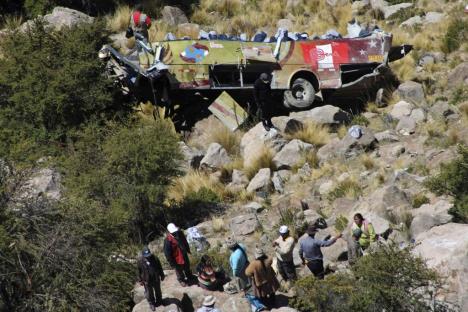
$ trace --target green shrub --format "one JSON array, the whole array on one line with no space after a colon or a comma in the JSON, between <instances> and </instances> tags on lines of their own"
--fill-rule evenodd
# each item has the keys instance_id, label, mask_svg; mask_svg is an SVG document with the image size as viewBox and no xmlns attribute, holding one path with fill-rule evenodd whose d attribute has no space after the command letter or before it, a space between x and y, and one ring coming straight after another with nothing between
<instances>
[{"instance_id":1,"label":"green shrub","mask_svg":"<svg viewBox=\"0 0 468 312\"><path fill-rule=\"evenodd\" d=\"M411 201L412 203L412 207L414 208L418 208L422 206L424 204L426 204L430 202L429 198L428 198L423 194L425 193L419 193L413 196Z\"/></svg>"},{"instance_id":2,"label":"green shrub","mask_svg":"<svg viewBox=\"0 0 468 312\"><path fill-rule=\"evenodd\" d=\"M465 200L468 198L468 146L459 145L458 151L459 157L451 162L441 165L440 173L432 177L425 182L426 187L438 195L446 194L455 197L454 207L449 212L453 214L455 222L461 222L468 223L468 208Z\"/></svg>"},{"instance_id":3,"label":"green shrub","mask_svg":"<svg viewBox=\"0 0 468 312\"><path fill-rule=\"evenodd\" d=\"M370 122L365 116L361 115L354 115L351 122L352 125L358 125L365 126L367 127L370 123Z\"/></svg>"},{"instance_id":4,"label":"green shrub","mask_svg":"<svg viewBox=\"0 0 468 312\"><path fill-rule=\"evenodd\" d=\"M345 230L349 223L349 221L345 216L341 215L340 215L336 218L335 225L335 229L339 232L341 233L342 232Z\"/></svg>"},{"instance_id":5,"label":"green shrub","mask_svg":"<svg viewBox=\"0 0 468 312\"><path fill-rule=\"evenodd\" d=\"M119 97L117 90L103 75L102 63L97 59L96 54L106 39L102 23L97 23L63 30L59 32L47 32L43 22L38 20L32 29L24 33L14 32L2 39L1 46L4 57L0 59L0 131L0 157L19 148L18 154L23 153L25 157L36 149L58 149L83 125L89 122L116 119L125 114L129 109ZM21 145L24 140L31 141L25 146Z\"/></svg>"},{"instance_id":6,"label":"green shrub","mask_svg":"<svg viewBox=\"0 0 468 312\"><path fill-rule=\"evenodd\" d=\"M457 17L452 19L449 25L446 33L443 40L442 50L447 53L455 51L460 47L462 43L466 42L468 39L468 19L461 17Z\"/></svg>"},{"instance_id":7,"label":"green shrub","mask_svg":"<svg viewBox=\"0 0 468 312\"><path fill-rule=\"evenodd\" d=\"M335 188L328 194L328 198L331 202L332 201L338 198L346 197L351 198L355 198L360 197L358 196L362 194L362 189L358 182L355 181L351 179L346 179L346 180L339 182Z\"/></svg>"},{"instance_id":8,"label":"green shrub","mask_svg":"<svg viewBox=\"0 0 468 312\"><path fill-rule=\"evenodd\" d=\"M428 268L423 259L414 256L409 248L401 249L395 245L382 245L380 248L368 255L358 259L355 265L351 267L351 272L327 276L324 281L316 280L312 275L301 279L296 283L297 293L297 298L293 299L291 305L301 311L307 312L311 311L385 311L389 312L422 311L445 311L444 304L435 300L435 295L442 286L436 272Z\"/></svg>"}]
</instances>

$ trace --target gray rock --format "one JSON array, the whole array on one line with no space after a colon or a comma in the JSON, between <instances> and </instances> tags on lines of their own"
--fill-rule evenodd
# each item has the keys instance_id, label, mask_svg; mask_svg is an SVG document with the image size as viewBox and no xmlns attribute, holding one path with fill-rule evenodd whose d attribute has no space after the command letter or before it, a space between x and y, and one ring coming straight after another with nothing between
<instances>
[{"instance_id":1,"label":"gray rock","mask_svg":"<svg viewBox=\"0 0 468 312\"><path fill-rule=\"evenodd\" d=\"M328 194L334 189L335 185L333 181L331 180L329 180L323 183L319 186L319 194L323 196Z\"/></svg>"},{"instance_id":2,"label":"gray rock","mask_svg":"<svg viewBox=\"0 0 468 312\"><path fill-rule=\"evenodd\" d=\"M200 163L203 158L204 157L203 152L195 148L190 147L184 142L179 142L180 149L184 157L183 169L187 170L191 168L195 169L199 169Z\"/></svg>"},{"instance_id":3,"label":"gray rock","mask_svg":"<svg viewBox=\"0 0 468 312\"><path fill-rule=\"evenodd\" d=\"M278 169L290 169L301 161L305 153L309 152L313 147L313 145L303 142L297 139L294 139L284 146L281 151L277 153L273 159L273 161Z\"/></svg>"},{"instance_id":4,"label":"gray rock","mask_svg":"<svg viewBox=\"0 0 468 312\"><path fill-rule=\"evenodd\" d=\"M294 23L289 19L281 19L277 21L277 28L281 28L285 29L289 31L293 31Z\"/></svg>"},{"instance_id":5,"label":"gray rock","mask_svg":"<svg viewBox=\"0 0 468 312\"><path fill-rule=\"evenodd\" d=\"M144 287L138 287L141 285L137 284L132 291L132 293L133 301L135 305L145 300L145 296Z\"/></svg>"},{"instance_id":6,"label":"gray rock","mask_svg":"<svg viewBox=\"0 0 468 312\"><path fill-rule=\"evenodd\" d=\"M333 7L342 6L349 4L349 1L347 0L326 0L326 2L329 6Z\"/></svg>"},{"instance_id":7,"label":"gray rock","mask_svg":"<svg viewBox=\"0 0 468 312\"><path fill-rule=\"evenodd\" d=\"M228 163L232 161L228 154L226 150L220 144L216 143L212 143L209 147L205 155L200 162L200 168L205 169L215 170L221 168Z\"/></svg>"},{"instance_id":8,"label":"gray rock","mask_svg":"<svg viewBox=\"0 0 468 312\"><path fill-rule=\"evenodd\" d=\"M373 150L377 145L377 141L372 131L368 128L362 127L362 135L360 138L356 138L352 137L349 133L340 141L339 147L337 151L339 155L346 156L344 157L348 158L354 157L366 151Z\"/></svg>"},{"instance_id":9,"label":"gray rock","mask_svg":"<svg viewBox=\"0 0 468 312\"><path fill-rule=\"evenodd\" d=\"M231 219L230 224L230 229L236 237L241 235L243 236L251 234L257 229L258 225L258 221L255 215L256 214L246 214L248 215L243 215L237 216Z\"/></svg>"},{"instance_id":10,"label":"gray rock","mask_svg":"<svg viewBox=\"0 0 468 312\"><path fill-rule=\"evenodd\" d=\"M417 255L426 260L426 264L431 268L436 269L440 275L445 277L444 282L447 285L444 292L439 295L443 295L444 301L452 302L457 304L459 311L468 311L468 272L466 269L468 266L468 255L466 251L468 250L468 224L450 223L434 227L428 231L423 232L416 237L416 243L413 252Z\"/></svg>"},{"instance_id":11,"label":"gray rock","mask_svg":"<svg viewBox=\"0 0 468 312\"><path fill-rule=\"evenodd\" d=\"M434 57L430 54L425 54L419 59L418 64L420 66L431 65L435 63L436 61Z\"/></svg>"},{"instance_id":12,"label":"gray rock","mask_svg":"<svg viewBox=\"0 0 468 312\"><path fill-rule=\"evenodd\" d=\"M284 193L284 186L285 182L279 174L278 172L274 172L272 179L273 186L275 190L276 191L280 193Z\"/></svg>"},{"instance_id":13,"label":"gray rock","mask_svg":"<svg viewBox=\"0 0 468 312\"><path fill-rule=\"evenodd\" d=\"M309 164L309 163L306 162L300 169L299 167L297 174L303 177L309 177L312 173L312 169Z\"/></svg>"},{"instance_id":14,"label":"gray rock","mask_svg":"<svg viewBox=\"0 0 468 312\"><path fill-rule=\"evenodd\" d=\"M376 102L377 107L381 108L387 106L388 102L388 99L387 92L384 88L380 88L377 92L376 95L376 99L375 104Z\"/></svg>"},{"instance_id":15,"label":"gray rock","mask_svg":"<svg viewBox=\"0 0 468 312\"><path fill-rule=\"evenodd\" d=\"M445 17L444 13L434 12L427 12L424 19L424 24L433 24L440 23Z\"/></svg>"},{"instance_id":16,"label":"gray rock","mask_svg":"<svg viewBox=\"0 0 468 312\"><path fill-rule=\"evenodd\" d=\"M448 214L449 209L453 207L453 204L443 199L433 204L423 204L420 208L414 209L412 211L413 218L410 229L413 238L420 234L429 230L433 227L448 223L452 221L452 215Z\"/></svg>"},{"instance_id":17,"label":"gray rock","mask_svg":"<svg viewBox=\"0 0 468 312\"><path fill-rule=\"evenodd\" d=\"M246 175L242 171L235 169L234 169L232 173L232 178L231 183L235 185L239 185L244 186L244 187L248 185L249 181Z\"/></svg>"},{"instance_id":18,"label":"gray rock","mask_svg":"<svg viewBox=\"0 0 468 312\"><path fill-rule=\"evenodd\" d=\"M375 137L379 143L384 142L396 142L400 141L400 140L397 134L394 130L384 130L386 131L379 132L375 134Z\"/></svg>"},{"instance_id":19,"label":"gray rock","mask_svg":"<svg viewBox=\"0 0 468 312\"><path fill-rule=\"evenodd\" d=\"M412 109L413 111L414 105L405 101L400 101L394 105L390 114L391 117L398 120L399 119L405 116L410 116Z\"/></svg>"},{"instance_id":20,"label":"gray rock","mask_svg":"<svg viewBox=\"0 0 468 312\"><path fill-rule=\"evenodd\" d=\"M94 18L79 11L71 9L64 7L55 7L51 13L44 16L44 20L58 30L64 27L71 27L81 23L92 23L94 20Z\"/></svg>"},{"instance_id":21,"label":"gray rock","mask_svg":"<svg viewBox=\"0 0 468 312\"><path fill-rule=\"evenodd\" d=\"M62 192L61 177L60 173L54 169L50 168L41 169L31 176L21 188L21 198L37 198L41 196L44 196L49 199L54 200L60 200L62 196Z\"/></svg>"},{"instance_id":22,"label":"gray rock","mask_svg":"<svg viewBox=\"0 0 468 312\"><path fill-rule=\"evenodd\" d=\"M420 104L424 104L426 103L423 88L421 84L413 81L407 81L401 84L400 84L397 90L397 92L401 99L408 101L412 103Z\"/></svg>"},{"instance_id":23,"label":"gray rock","mask_svg":"<svg viewBox=\"0 0 468 312\"><path fill-rule=\"evenodd\" d=\"M149 305L148 301L145 299L133 307L132 312L152 312ZM164 306L160 306L156 308L155 312L182 312L182 310L175 304L169 304L171 305Z\"/></svg>"},{"instance_id":24,"label":"gray rock","mask_svg":"<svg viewBox=\"0 0 468 312\"><path fill-rule=\"evenodd\" d=\"M448 87L451 88L455 88L459 86L459 85L468 84L468 62L464 62L456 66L453 70L452 69L448 75Z\"/></svg>"},{"instance_id":25,"label":"gray rock","mask_svg":"<svg viewBox=\"0 0 468 312\"><path fill-rule=\"evenodd\" d=\"M391 151L391 155L395 157L398 157L405 152L405 147L402 145L397 145L393 147Z\"/></svg>"},{"instance_id":26,"label":"gray rock","mask_svg":"<svg viewBox=\"0 0 468 312\"><path fill-rule=\"evenodd\" d=\"M274 308L271 310L269 311L274 312L299 312L299 311L293 308L287 307L281 307L279 308Z\"/></svg>"},{"instance_id":27,"label":"gray rock","mask_svg":"<svg viewBox=\"0 0 468 312\"><path fill-rule=\"evenodd\" d=\"M334 138L328 143L320 148L317 152L317 156L319 159L321 163L329 160L335 157L336 157L336 152L339 147L341 143L340 139L336 138Z\"/></svg>"},{"instance_id":28,"label":"gray rock","mask_svg":"<svg viewBox=\"0 0 468 312\"><path fill-rule=\"evenodd\" d=\"M224 303L218 304L216 305L220 307L220 311L229 311L236 312L251 311L251 308L249 303L247 299L243 297L238 297L230 296Z\"/></svg>"},{"instance_id":29,"label":"gray rock","mask_svg":"<svg viewBox=\"0 0 468 312\"><path fill-rule=\"evenodd\" d=\"M410 115L409 117L413 119L417 124L420 124L426 121L426 112L421 108L417 108L412 110Z\"/></svg>"},{"instance_id":30,"label":"gray rock","mask_svg":"<svg viewBox=\"0 0 468 312\"><path fill-rule=\"evenodd\" d=\"M249 192L262 191L268 191L270 187L271 181L271 172L270 168L263 168L258 171L258 172L250 182L248 186L247 187L247 191Z\"/></svg>"},{"instance_id":31,"label":"gray rock","mask_svg":"<svg viewBox=\"0 0 468 312\"><path fill-rule=\"evenodd\" d=\"M397 13L401 10L403 10L413 6L413 4L411 3L401 3L397 4L380 8L382 10L385 19L388 19Z\"/></svg>"},{"instance_id":32,"label":"gray rock","mask_svg":"<svg viewBox=\"0 0 468 312\"><path fill-rule=\"evenodd\" d=\"M404 21L404 22L400 24L400 27L413 27L417 25L421 25L423 23L423 19L418 15L416 16L414 16Z\"/></svg>"},{"instance_id":33,"label":"gray rock","mask_svg":"<svg viewBox=\"0 0 468 312\"><path fill-rule=\"evenodd\" d=\"M351 121L351 115L348 113L335 106L329 105L324 105L326 106L316 107L307 111L297 112L291 113L290 116L303 122L310 121L317 123L317 124L332 125L347 123Z\"/></svg>"},{"instance_id":34,"label":"gray rock","mask_svg":"<svg viewBox=\"0 0 468 312\"><path fill-rule=\"evenodd\" d=\"M455 114L454 110L452 108L447 102L441 101L437 101L434 105L429 108L430 113L434 118L438 118L442 117L446 118L451 115Z\"/></svg>"},{"instance_id":35,"label":"gray rock","mask_svg":"<svg viewBox=\"0 0 468 312\"><path fill-rule=\"evenodd\" d=\"M365 9L368 8L369 4L369 1L361 1L360 0L352 2L351 8L352 8L353 15L356 15L361 13L364 12Z\"/></svg>"},{"instance_id":36,"label":"gray rock","mask_svg":"<svg viewBox=\"0 0 468 312\"><path fill-rule=\"evenodd\" d=\"M410 117L402 117L398 123L396 127L396 131L401 134L404 135L408 135L413 134L416 130L416 123L414 119Z\"/></svg>"},{"instance_id":37,"label":"gray rock","mask_svg":"<svg viewBox=\"0 0 468 312\"><path fill-rule=\"evenodd\" d=\"M176 7L168 6L164 6L163 10L161 11L162 19L164 22L172 26L189 22L187 17L183 11L180 8Z\"/></svg>"},{"instance_id":38,"label":"gray rock","mask_svg":"<svg viewBox=\"0 0 468 312\"><path fill-rule=\"evenodd\" d=\"M289 134L293 134L303 129L304 128L304 124L300 121L296 119L286 116L280 116L272 118L272 121L274 125L279 131L281 133Z\"/></svg>"},{"instance_id":39,"label":"gray rock","mask_svg":"<svg viewBox=\"0 0 468 312\"><path fill-rule=\"evenodd\" d=\"M264 128L260 122L254 127L252 128L244 134L241 140L240 145L240 150L244 160L244 168L247 168L251 166L259 156L263 153L265 149L269 149L275 154L287 143L286 141L279 132L271 130L270 132L266 132Z\"/></svg>"},{"instance_id":40,"label":"gray rock","mask_svg":"<svg viewBox=\"0 0 468 312\"><path fill-rule=\"evenodd\" d=\"M251 213L259 213L264 210L264 206L261 204L257 202L251 202L243 206L244 210Z\"/></svg>"},{"instance_id":41,"label":"gray rock","mask_svg":"<svg viewBox=\"0 0 468 312\"><path fill-rule=\"evenodd\" d=\"M370 0L370 5L372 9L377 9L381 10L386 7L388 6L388 2L384 0Z\"/></svg>"}]
</instances>

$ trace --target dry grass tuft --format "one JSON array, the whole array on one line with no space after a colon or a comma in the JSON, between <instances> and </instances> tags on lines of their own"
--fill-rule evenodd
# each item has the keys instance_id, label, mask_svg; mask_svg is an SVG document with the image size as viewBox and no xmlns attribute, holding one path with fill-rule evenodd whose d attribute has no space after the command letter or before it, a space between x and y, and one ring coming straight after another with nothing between
<instances>
[{"instance_id":1,"label":"dry grass tuft","mask_svg":"<svg viewBox=\"0 0 468 312\"><path fill-rule=\"evenodd\" d=\"M269 168L273 171L277 169L273 161L274 155L273 151L269 148L264 146L257 157L248 168L244 168L245 173L249 180L253 178L261 168Z\"/></svg>"},{"instance_id":2,"label":"dry grass tuft","mask_svg":"<svg viewBox=\"0 0 468 312\"><path fill-rule=\"evenodd\" d=\"M291 140L294 139L298 139L304 142L312 144L316 147L320 147L328 143L330 140L329 128L325 126L317 124L313 122L309 121L309 122L305 123L302 129L292 134L287 135L287 138Z\"/></svg>"},{"instance_id":3,"label":"dry grass tuft","mask_svg":"<svg viewBox=\"0 0 468 312\"><path fill-rule=\"evenodd\" d=\"M178 203L182 202L188 194L198 192L200 189L205 188L210 190L219 195L220 199L224 197L224 188L222 184L211 179L209 175L205 173L198 171L189 171L185 176L175 179L173 183L169 188L167 192L167 200L172 201Z\"/></svg>"},{"instance_id":4,"label":"dry grass tuft","mask_svg":"<svg viewBox=\"0 0 468 312\"><path fill-rule=\"evenodd\" d=\"M239 149L240 141L242 137L242 133L238 131L232 133L228 128L221 124L218 124L215 129L210 129L210 135L207 137L210 143L214 142L218 143L225 148L229 155L238 155L240 151Z\"/></svg>"},{"instance_id":5,"label":"dry grass tuft","mask_svg":"<svg viewBox=\"0 0 468 312\"><path fill-rule=\"evenodd\" d=\"M361 163L364 167L366 170L370 170L374 168L376 164L375 163L374 159L367 154L363 154L360 158Z\"/></svg>"},{"instance_id":6,"label":"dry grass tuft","mask_svg":"<svg viewBox=\"0 0 468 312\"><path fill-rule=\"evenodd\" d=\"M224 219L220 218L212 218L212 228L215 233L223 233L227 231L226 225Z\"/></svg>"},{"instance_id":7,"label":"dry grass tuft","mask_svg":"<svg viewBox=\"0 0 468 312\"><path fill-rule=\"evenodd\" d=\"M344 138L346 135L348 131L348 129L346 125L341 125L337 130L337 134L340 139Z\"/></svg>"},{"instance_id":8,"label":"dry grass tuft","mask_svg":"<svg viewBox=\"0 0 468 312\"><path fill-rule=\"evenodd\" d=\"M116 10L113 15L106 17L107 26L111 31L116 33L119 32L125 31L129 25L131 16L132 10L128 5L120 5Z\"/></svg>"},{"instance_id":9,"label":"dry grass tuft","mask_svg":"<svg viewBox=\"0 0 468 312\"><path fill-rule=\"evenodd\" d=\"M464 102L458 106L458 108L463 117L467 120L468 120L468 101Z\"/></svg>"}]
</instances>

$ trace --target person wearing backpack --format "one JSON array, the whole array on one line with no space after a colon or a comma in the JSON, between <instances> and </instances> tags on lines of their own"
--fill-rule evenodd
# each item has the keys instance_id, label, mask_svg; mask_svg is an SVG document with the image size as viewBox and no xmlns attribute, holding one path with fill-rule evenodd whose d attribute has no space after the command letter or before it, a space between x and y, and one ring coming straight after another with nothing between
<instances>
[{"instance_id":1,"label":"person wearing backpack","mask_svg":"<svg viewBox=\"0 0 468 312\"><path fill-rule=\"evenodd\" d=\"M143 285L145 289L145 296L149 304L152 311L155 311L155 307L156 307L162 304L161 280L162 282L166 278L160 262L157 256L153 255L148 247L145 247L137 261L138 271L138 275L139 283Z\"/></svg>"}]
</instances>

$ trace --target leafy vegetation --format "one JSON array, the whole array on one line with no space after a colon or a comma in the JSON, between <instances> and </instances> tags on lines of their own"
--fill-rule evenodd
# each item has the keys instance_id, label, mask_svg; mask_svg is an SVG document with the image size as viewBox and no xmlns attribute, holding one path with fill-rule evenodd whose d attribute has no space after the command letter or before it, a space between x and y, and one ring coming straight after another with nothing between
<instances>
[{"instance_id":1,"label":"leafy vegetation","mask_svg":"<svg viewBox=\"0 0 468 312\"><path fill-rule=\"evenodd\" d=\"M414 208L418 208L422 206L424 204L426 204L430 202L429 198L428 198L423 194L425 193L419 193L415 195L414 195L411 200L412 206Z\"/></svg>"},{"instance_id":2,"label":"leafy vegetation","mask_svg":"<svg viewBox=\"0 0 468 312\"><path fill-rule=\"evenodd\" d=\"M460 17L452 19L448 27L445 35L443 41L442 49L446 52L450 53L458 49L462 44L468 40L468 22L466 18Z\"/></svg>"},{"instance_id":3,"label":"leafy vegetation","mask_svg":"<svg viewBox=\"0 0 468 312\"><path fill-rule=\"evenodd\" d=\"M292 300L292 306L302 311L390 311L447 311L446 307L439 303L435 298L437 291L441 286L439 278L435 272L427 267L423 259L414 256L409 248L401 249L395 245L382 246L369 255L359 258L356 264L351 267L351 272L331 275L322 281L316 279L312 276L308 276L299 280L296 284L298 297Z\"/></svg>"},{"instance_id":4,"label":"leafy vegetation","mask_svg":"<svg viewBox=\"0 0 468 312\"><path fill-rule=\"evenodd\" d=\"M440 172L439 174L428 179L425 185L432 191L439 195L445 194L453 196L455 198L454 207L448 211L454 216L455 221L468 223L468 207L467 203L468 195L468 146L459 145L458 149L459 157L451 162L441 165Z\"/></svg>"}]
</instances>

